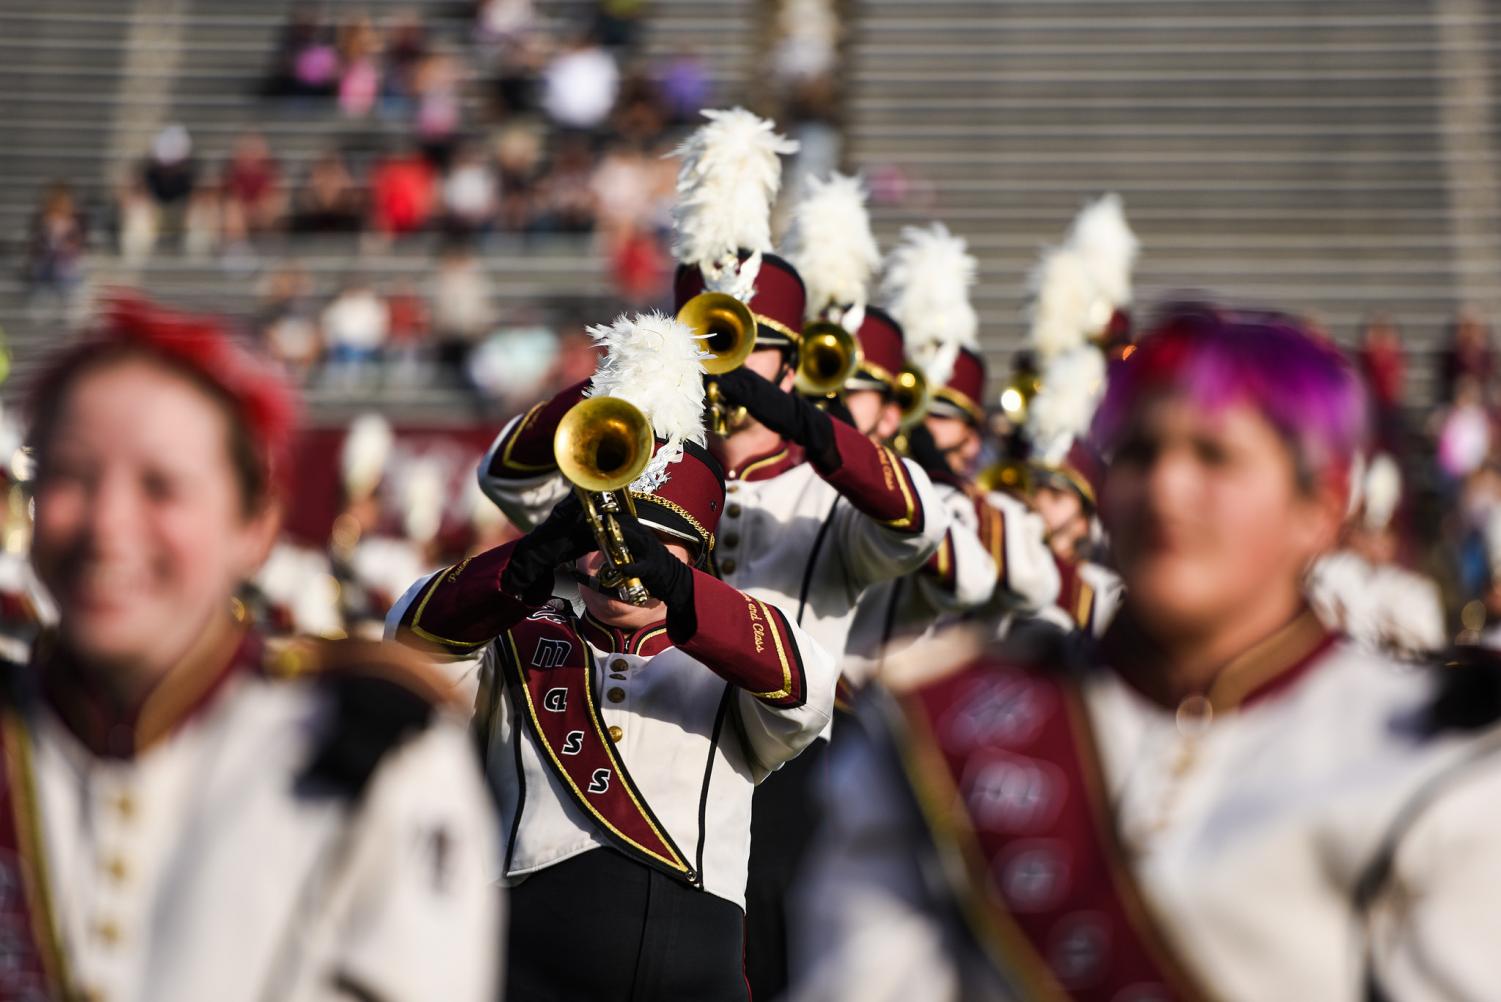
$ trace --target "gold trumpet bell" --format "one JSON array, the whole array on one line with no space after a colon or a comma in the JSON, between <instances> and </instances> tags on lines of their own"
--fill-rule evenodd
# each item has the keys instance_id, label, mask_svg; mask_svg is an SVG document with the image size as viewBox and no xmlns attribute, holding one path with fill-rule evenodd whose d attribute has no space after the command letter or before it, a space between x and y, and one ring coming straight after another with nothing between
<instances>
[{"instance_id":1,"label":"gold trumpet bell","mask_svg":"<svg viewBox=\"0 0 1501 1002\"><path fill-rule=\"evenodd\" d=\"M907 364L897 374L894 390L894 397L901 413L900 428L904 431L910 430L920 423L926 415L930 401L930 390L927 379L923 371L914 365Z\"/></svg>"},{"instance_id":2,"label":"gold trumpet bell","mask_svg":"<svg viewBox=\"0 0 1501 1002\"><path fill-rule=\"evenodd\" d=\"M818 321L806 325L801 332L798 365L795 380L796 390L807 396L824 397L838 392L855 373L861 360L858 341L847 329L837 323Z\"/></svg>"},{"instance_id":3,"label":"gold trumpet bell","mask_svg":"<svg viewBox=\"0 0 1501 1002\"><path fill-rule=\"evenodd\" d=\"M615 397L595 397L580 401L565 414L555 433L554 450L559 470L570 482L586 491L598 493L620 490L639 477L652 457L654 442L651 425L642 412L628 401Z\"/></svg>"},{"instance_id":4,"label":"gold trumpet bell","mask_svg":"<svg viewBox=\"0 0 1501 1002\"><path fill-rule=\"evenodd\" d=\"M704 292L689 299L678 312L677 319L694 330L705 342L704 346L713 357L703 360L704 371L710 375L720 375L740 367L754 350L757 327L755 317L745 304L727 293Z\"/></svg>"}]
</instances>

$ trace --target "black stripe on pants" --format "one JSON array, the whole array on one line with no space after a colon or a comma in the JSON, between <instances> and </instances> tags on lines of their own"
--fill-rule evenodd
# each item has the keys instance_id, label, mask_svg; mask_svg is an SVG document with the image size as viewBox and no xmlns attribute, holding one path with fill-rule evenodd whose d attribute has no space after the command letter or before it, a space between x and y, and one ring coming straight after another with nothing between
<instances>
[{"instance_id":1,"label":"black stripe on pants","mask_svg":"<svg viewBox=\"0 0 1501 1002\"><path fill-rule=\"evenodd\" d=\"M744 915L735 903L691 887L609 849L595 849L533 874L510 890L506 1002L677 1002L746 1002L749 996L743 970Z\"/></svg>"}]
</instances>

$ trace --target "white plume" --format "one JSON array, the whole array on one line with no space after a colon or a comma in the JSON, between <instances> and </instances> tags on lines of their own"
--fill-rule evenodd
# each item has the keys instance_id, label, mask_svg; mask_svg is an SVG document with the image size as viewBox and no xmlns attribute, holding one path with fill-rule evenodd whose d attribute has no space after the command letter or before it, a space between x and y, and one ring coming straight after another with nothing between
<instances>
[{"instance_id":1,"label":"white plume","mask_svg":"<svg viewBox=\"0 0 1501 1002\"><path fill-rule=\"evenodd\" d=\"M347 499L353 500L364 499L374 492L380 484L394 441L394 433L388 421L380 414L368 412L356 417L351 423L340 455L341 476Z\"/></svg>"},{"instance_id":2,"label":"white plume","mask_svg":"<svg viewBox=\"0 0 1501 1002\"><path fill-rule=\"evenodd\" d=\"M591 397L610 396L625 400L639 408L651 424L655 437L664 440L642 475L630 488L649 493L667 480L667 467L681 458L684 441L704 445L704 394L702 360L711 357L692 328L672 318L653 312L632 317L620 316L611 325L590 327L587 332L605 353L585 395Z\"/></svg>"},{"instance_id":3,"label":"white plume","mask_svg":"<svg viewBox=\"0 0 1501 1002\"><path fill-rule=\"evenodd\" d=\"M810 319L821 317L831 306L842 311L853 309L862 311L868 300L870 280L880 263L880 254L865 204L867 192L859 178L835 172L826 180L808 178L807 192L793 208L790 226L785 239L786 255L804 281L807 291L807 314Z\"/></svg>"},{"instance_id":4,"label":"white plume","mask_svg":"<svg viewBox=\"0 0 1501 1002\"><path fill-rule=\"evenodd\" d=\"M1098 292L1113 309L1129 305L1132 297L1132 272L1140 247L1140 242L1126 220L1121 197L1115 193L1109 193L1087 204L1075 219L1064 246L1081 256Z\"/></svg>"},{"instance_id":5,"label":"white plume","mask_svg":"<svg viewBox=\"0 0 1501 1002\"><path fill-rule=\"evenodd\" d=\"M708 122L693 132L675 152L681 159L677 183L678 201L672 212L675 232L673 254L680 263L700 266L709 288L749 300L761 253L771 249L771 209L781 184L781 155L796 153L799 144L777 133L773 123L739 107L727 110L704 110ZM753 252L753 258L741 267L737 255L741 248Z\"/></svg>"},{"instance_id":6,"label":"white plume","mask_svg":"<svg viewBox=\"0 0 1501 1002\"><path fill-rule=\"evenodd\" d=\"M1039 390L1028 406L1025 432L1033 446L1034 454L1047 464L1055 464L1063 460L1075 439L1086 436L1106 384L1106 364L1103 354L1092 345L1082 344L1052 357L1042 369Z\"/></svg>"},{"instance_id":7,"label":"white plume","mask_svg":"<svg viewBox=\"0 0 1501 1002\"><path fill-rule=\"evenodd\" d=\"M1102 302L1085 260L1079 253L1065 248L1054 248L1046 251L1030 278L1031 293L1029 342L1041 361L1085 344L1092 332L1103 327L1109 318L1108 313L1099 323L1097 304Z\"/></svg>"},{"instance_id":8,"label":"white plume","mask_svg":"<svg viewBox=\"0 0 1501 1002\"><path fill-rule=\"evenodd\" d=\"M403 525L407 538L418 545L426 544L436 537L441 527L447 499L446 480L442 465L431 458L415 460L407 471L403 491Z\"/></svg>"},{"instance_id":9,"label":"white plume","mask_svg":"<svg viewBox=\"0 0 1501 1002\"><path fill-rule=\"evenodd\" d=\"M943 385L948 379L960 348L977 349L978 317L968 297L977 277L977 260L968 253L966 241L951 234L943 224L937 222L926 228L904 227L899 245L890 252L880 288L889 312L903 328L911 358L923 369L933 386Z\"/></svg>"},{"instance_id":10,"label":"white plume","mask_svg":"<svg viewBox=\"0 0 1501 1002\"><path fill-rule=\"evenodd\" d=\"M1364 511L1363 521L1367 529L1378 531L1388 527L1401 500L1402 480L1400 469L1392 456L1386 453L1379 453L1371 458L1361 480L1361 492Z\"/></svg>"}]
</instances>

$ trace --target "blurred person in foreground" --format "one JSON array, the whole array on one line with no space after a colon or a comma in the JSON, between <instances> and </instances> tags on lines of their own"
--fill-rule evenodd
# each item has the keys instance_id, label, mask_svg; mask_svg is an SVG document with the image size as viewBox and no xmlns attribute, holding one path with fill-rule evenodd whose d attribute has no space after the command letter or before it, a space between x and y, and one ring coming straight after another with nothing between
<instances>
[{"instance_id":1,"label":"blurred person in foreground","mask_svg":"<svg viewBox=\"0 0 1501 1002\"><path fill-rule=\"evenodd\" d=\"M1006 650L953 640L893 662L860 708L864 729L831 771L834 810L804 888L797 999L1494 999L1494 945L1501 934L1501 857L1493 838L1501 812L1501 751L1494 662L1426 668L1399 665L1327 631L1306 606L1301 584L1308 565L1336 542L1347 509L1351 463L1365 432L1364 400L1352 369L1290 319L1190 307L1167 313L1112 375L1094 428L1110 460L1100 505L1129 598L1099 644L1078 636L1017 635Z\"/></svg>"},{"instance_id":2,"label":"blurred person in foreground","mask_svg":"<svg viewBox=\"0 0 1501 1002\"><path fill-rule=\"evenodd\" d=\"M487 876L496 833L472 747L431 667L380 645L306 641L272 649L243 617L237 594L265 557L276 534L295 401L265 365L234 346L215 323L122 297L99 328L54 359L37 386L31 433L36 456L34 563L57 604L59 625L27 666L12 666L0 692L0 752L9 781L0 797L7 963L0 970L0 998L153 1000L494 999L500 898Z\"/></svg>"}]
</instances>

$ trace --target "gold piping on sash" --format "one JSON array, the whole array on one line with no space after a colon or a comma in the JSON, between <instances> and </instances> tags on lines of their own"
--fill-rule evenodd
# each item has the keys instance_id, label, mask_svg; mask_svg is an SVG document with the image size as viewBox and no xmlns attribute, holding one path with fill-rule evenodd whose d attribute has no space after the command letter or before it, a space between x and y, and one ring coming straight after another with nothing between
<instances>
[{"instance_id":1,"label":"gold piping on sash","mask_svg":"<svg viewBox=\"0 0 1501 1002\"><path fill-rule=\"evenodd\" d=\"M543 731L529 688L524 683L518 687L525 697L529 716L533 724L534 732L561 776L577 796L577 802L583 806L602 824L625 843L683 873L688 873L690 868L677 855L672 843L658 828L652 817L637 798L632 783L624 781L626 774L614 750L614 744L600 729L600 719L593 699L592 660L585 669L584 688L590 721L617 776L623 777L621 784L642 818L672 856L666 857L638 843L621 832L591 804L587 797L577 786L548 743L540 738ZM505 635L518 675L522 672L519 654L512 632L508 631Z\"/></svg>"},{"instance_id":2,"label":"gold piping on sash","mask_svg":"<svg viewBox=\"0 0 1501 1002\"><path fill-rule=\"evenodd\" d=\"M18 853L21 861L19 868L25 896L35 907L29 908L33 937L38 947L43 968L53 988L62 989L66 997L69 984L64 955L54 916L47 862L44 853L34 776L29 745L30 736L22 716L13 706L7 706L0 716L0 733L3 733L5 768L11 791L13 820L16 827Z\"/></svg>"},{"instance_id":3,"label":"gold piping on sash","mask_svg":"<svg viewBox=\"0 0 1501 1002\"><path fill-rule=\"evenodd\" d=\"M1076 682L1066 678L1058 683L1065 711L1070 721L1069 730L1073 737L1086 790L1085 802L1105 852L1116 895L1156 966L1181 1000L1208 1002L1216 997L1205 990L1198 976L1189 970L1144 896L1132 873L1114 821L1101 807L1109 803L1103 770L1088 711Z\"/></svg>"},{"instance_id":4,"label":"gold piping on sash","mask_svg":"<svg viewBox=\"0 0 1501 1002\"><path fill-rule=\"evenodd\" d=\"M1081 577L1077 579L1079 588L1078 597L1075 604L1074 615L1077 624L1084 629L1088 629L1091 623L1094 600L1094 588Z\"/></svg>"}]
</instances>

